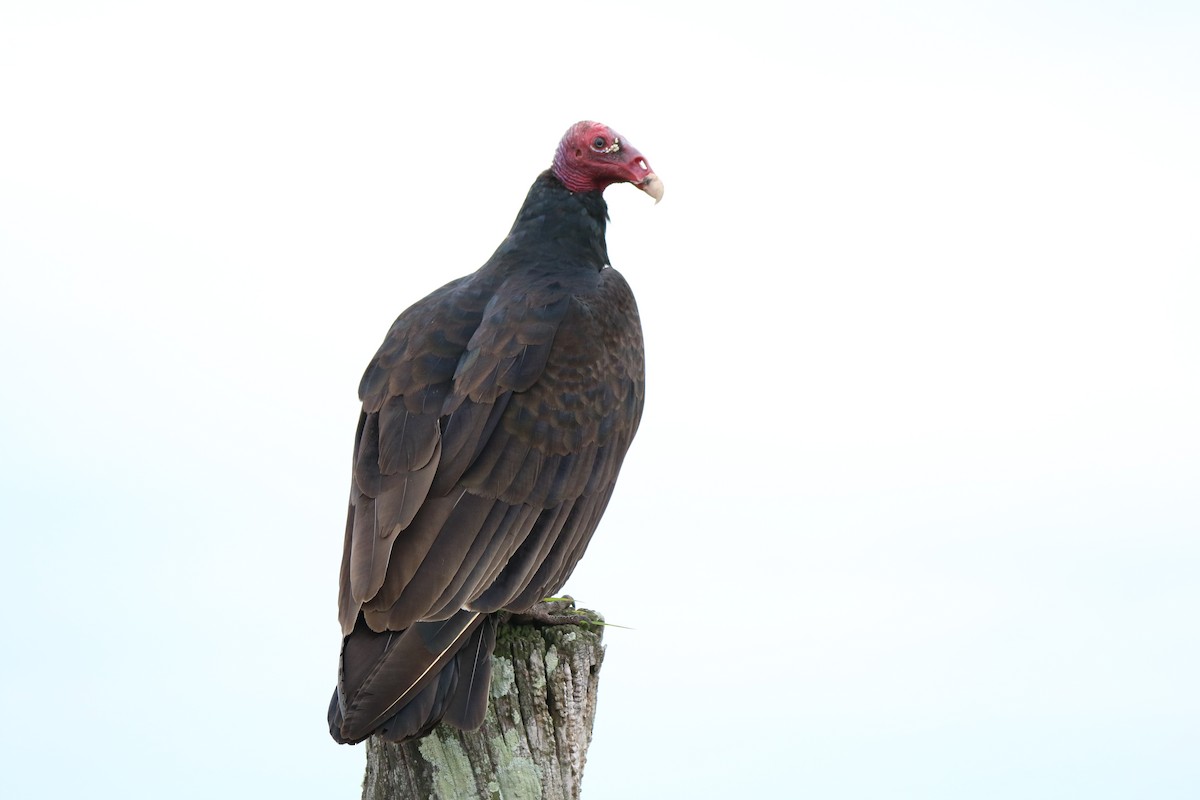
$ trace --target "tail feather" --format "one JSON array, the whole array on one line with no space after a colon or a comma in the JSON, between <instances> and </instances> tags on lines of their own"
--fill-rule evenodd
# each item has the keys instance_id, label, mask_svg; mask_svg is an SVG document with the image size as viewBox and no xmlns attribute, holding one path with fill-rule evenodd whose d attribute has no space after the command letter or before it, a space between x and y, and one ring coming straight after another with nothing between
<instances>
[{"instance_id":1,"label":"tail feather","mask_svg":"<svg viewBox=\"0 0 1200 800\"><path fill-rule=\"evenodd\" d=\"M444 716L445 722L462 730L474 730L482 724L487 710L491 679L492 659L496 637L496 619L489 616L486 622L477 629L468 643L456 657L456 671L458 684L452 695Z\"/></svg>"},{"instance_id":2,"label":"tail feather","mask_svg":"<svg viewBox=\"0 0 1200 800\"><path fill-rule=\"evenodd\" d=\"M361 619L344 641L339 684L330 705L328 716L332 738L341 743L357 743L376 733L390 740L399 741L424 735L442 719L466 730L481 724L486 707L491 655L495 639L495 622L485 614L462 610L445 621L416 623L404 631L375 633Z\"/></svg>"}]
</instances>

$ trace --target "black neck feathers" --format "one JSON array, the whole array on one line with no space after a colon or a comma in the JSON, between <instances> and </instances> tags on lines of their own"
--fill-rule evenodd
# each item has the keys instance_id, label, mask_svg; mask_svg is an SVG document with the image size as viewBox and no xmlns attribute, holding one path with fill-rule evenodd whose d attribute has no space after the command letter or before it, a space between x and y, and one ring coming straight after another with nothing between
<instances>
[{"instance_id":1,"label":"black neck feathers","mask_svg":"<svg viewBox=\"0 0 1200 800\"><path fill-rule=\"evenodd\" d=\"M496 253L506 256L520 252L535 256L549 256L574 262L583 262L597 270L609 265L605 237L607 217L607 205L600 191L571 192L548 169L535 180L507 237Z\"/></svg>"}]
</instances>

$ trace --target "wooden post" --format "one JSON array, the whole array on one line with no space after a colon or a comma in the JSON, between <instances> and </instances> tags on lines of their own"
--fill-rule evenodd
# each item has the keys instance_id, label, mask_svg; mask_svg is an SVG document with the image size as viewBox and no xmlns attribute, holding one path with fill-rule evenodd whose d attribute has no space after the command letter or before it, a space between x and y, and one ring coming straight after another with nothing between
<instances>
[{"instance_id":1,"label":"wooden post","mask_svg":"<svg viewBox=\"0 0 1200 800\"><path fill-rule=\"evenodd\" d=\"M599 670L603 656L601 617L593 612L568 609L564 611L573 622L548 624L521 617L500 625L497 635L489 707L482 727L467 733L442 724L424 738L393 745L373 737L367 741L367 764L363 787L363 800L577 800L595 713ZM563 614L562 604L554 604L551 615ZM547 603L537 607L544 618Z\"/></svg>"}]
</instances>

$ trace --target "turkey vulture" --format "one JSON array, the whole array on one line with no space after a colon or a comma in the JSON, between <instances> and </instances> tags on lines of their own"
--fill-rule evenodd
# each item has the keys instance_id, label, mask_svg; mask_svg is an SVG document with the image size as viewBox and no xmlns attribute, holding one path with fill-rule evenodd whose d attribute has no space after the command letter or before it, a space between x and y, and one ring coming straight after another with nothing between
<instances>
[{"instance_id":1,"label":"turkey vulture","mask_svg":"<svg viewBox=\"0 0 1200 800\"><path fill-rule=\"evenodd\" d=\"M441 720L468 731L482 723L486 709L498 612L524 612L563 585L584 551L612 494L621 464L639 424L644 394L644 351L639 316L630 287L609 264L605 236L608 209L601 192L612 183L629 182L659 201L663 186L639 151L605 125L585 120L571 127L558 145L551 167L536 178L507 237L483 267L440 288L399 315L364 374L359 389L362 408L355 440L349 510L341 565L339 611L343 637L338 683L327 714L332 737L340 743L356 743L376 733L391 742L424 736Z\"/></svg>"}]
</instances>

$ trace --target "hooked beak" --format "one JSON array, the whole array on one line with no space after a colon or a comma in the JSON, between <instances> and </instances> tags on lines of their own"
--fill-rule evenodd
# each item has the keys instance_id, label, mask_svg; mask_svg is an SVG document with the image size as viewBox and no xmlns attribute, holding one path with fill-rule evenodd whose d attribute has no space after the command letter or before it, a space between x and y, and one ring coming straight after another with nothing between
<instances>
[{"instance_id":1,"label":"hooked beak","mask_svg":"<svg viewBox=\"0 0 1200 800\"><path fill-rule=\"evenodd\" d=\"M656 204L662 199L664 192L664 185L657 175L651 172L640 182L635 186L652 197L653 197Z\"/></svg>"}]
</instances>

